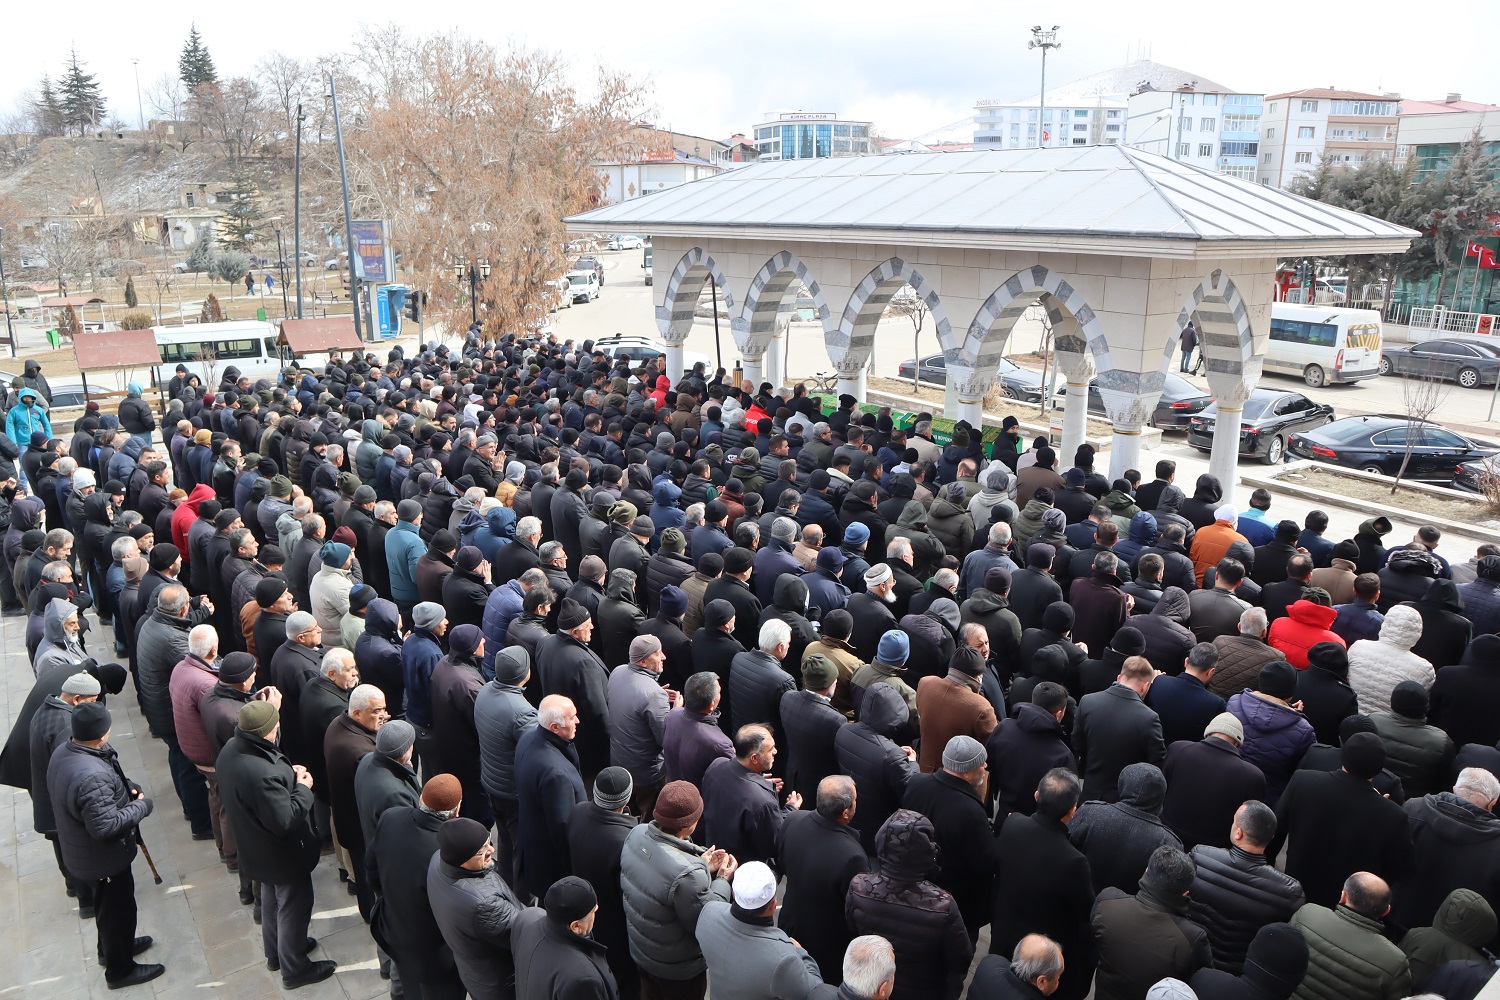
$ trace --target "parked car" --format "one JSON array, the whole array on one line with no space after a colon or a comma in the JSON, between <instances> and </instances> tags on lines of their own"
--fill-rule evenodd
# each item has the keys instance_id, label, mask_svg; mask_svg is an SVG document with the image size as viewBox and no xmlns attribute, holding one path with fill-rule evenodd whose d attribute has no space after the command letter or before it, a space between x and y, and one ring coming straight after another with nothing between
<instances>
[{"instance_id":1,"label":"parked car","mask_svg":"<svg viewBox=\"0 0 1500 1000\"><path fill-rule=\"evenodd\" d=\"M139 261L133 260L113 260L100 265L99 274L105 277L132 277L144 274L147 269L146 265Z\"/></svg>"},{"instance_id":2,"label":"parked car","mask_svg":"<svg viewBox=\"0 0 1500 1000\"><path fill-rule=\"evenodd\" d=\"M84 406L87 401L82 380L50 380L53 397L50 405L51 409L59 409ZM101 410L112 413L118 404L118 399L102 400L102 394L118 391L116 389L88 382L88 392L92 398L100 399Z\"/></svg>"},{"instance_id":3,"label":"parked car","mask_svg":"<svg viewBox=\"0 0 1500 1000\"><path fill-rule=\"evenodd\" d=\"M603 351L611 358L625 357L633 361L641 363L663 357L666 352L666 345L656 339L639 335L617 334L606 337L594 342L593 349ZM717 368L707 356L696 352L684 351L684 371L701 362L707 371L711 373Z\"/></svg>"},{"instance_id":4,"label":"parked car","mask_svg":"<svg viewBox=\"0 0 1500 1000\"><path fill-rule=\"evenodd\" d=\"M573 304L573 297L571 293L572 286L567 276L548 282L548 286L552 289L555 297L550 309L551 312L555 312L562 308L570 308Z\"/></svg>"},{"instance_id":5,"label":"parked car","mask_svg":"<svg viewBox=\"0 0 1500 1000\"><path fill-rule=\"evenodd\" d=\"M1044 390L1043 380L1038 372L1023 368L1002 357L997 374L1002 393L1007 397L1033 403L1040 403ZM940 353L921 358L920 381L946 386L946 357ZM898 378L911 379L916 361L909 358L898 366Z\"/></svg>"},{"instance_id":6,"label":"parked car","mask_svg":"<svg viewBox=\"0 0 1500 1000\"><path fill-rule=\"evenodd\" d=\"M1482 476L1500 477L1500 456L1493 456L1477 461L1461 463L1455 471L1454 479L1450 485L1452 488L1467 492L1483 493L1481 481Z\"/></svg>"},{"instance_id":7,"label":"parked car","mask_svg":"<svg viewBox=\"0 0 1500 1000\"><path fill-rule=\"evenodd\" d=\"M640 249L644 246L645 241L640 235L622 235L613 236L608 243L608 249L618 251Z\"/></svg>"},{"instance_id":8,"label":"parked car","mask_svg":"<svg viewBox=\"0 0 1500 1000\"><path fill-rule=\"evenodd\" d=\"M1148 422L1148 426L1164 429L1185 430L1189 428L1192 417L1202 412L1214 402L1214 397L1187 380L1169 372L1166 376L1163 391ZM1095 417L1107 417L1107 412L1096 381L1090 381L1088 411Z\"/></svg>"},{"instance_id":9,"label":"parked car","mask_svg":"<svg viewBox=\"0 0 1500 1000\"><path fill-rule=\"evenodd\" d=\"M1239 440L1239 456L1253 457L1273 466L1283 461L1288 436L1295 432L1310 431L1334 421L1334 412L1331 406L1313 401L1301 393L1261 388L1254 391L1243 407ZM1210 452L1218 413L1217 404L1212 404L1190 419L1188 430L1188 443L1202 452Z\"/></svg>"},{"instance_id":10,"label":"parked car","mask_svg":"<svg viewBox=\"0 0 1500 1000\"><path fill-rule=\"evenodd\" d=\"M594 270L598 284L602 287L605 283L604 270L602 263L597 257L590 254L581 256L575 259L570 266L570 271L583 270Z\"/></svg>"},{"instance_id":11,"label":"parked car","mask_svg":"<svg viewBox=\"0 0 1500 1000\"><path fill-rule=\"evenodd\" d=\"M1394 476L1400 468L1411 435L1417 435L1406 478L1441 484L1451 483L1464 463L1480 461L1498 453L1500 448L1474 441L1434 422L1411 423L1402 415L1361 415L1336 420L1312 431L1293 433L1287 441L1287 451L1294 456L1358 469L1368 472Z\"/></svg>"},{"instance_id":12,"label":"parked car","mask_svg":"<svg viewBox=\"0 0 1500 1000\"><path fill-rule=\"evenodd\" d=\"M1448 338L1407 345L1386 346L1383 350L1379 368L1381 375L1396 375L1451 380L1466 388L1495 384L1500 368L1500 347L1491 342L1456 338Z\"/></svg>"},{"instance_id":13,"label":"parked car","mask_svg":"<svg viewBox=\"0 0 1500 1000\"><path fill-rule=\"evenodd\" d=\"M588 303L598 298L600 291L600 284L594 271L590 269L576 269L568 272L566 279L570 286L570 301Z\"/></svg>"}]
</instances>

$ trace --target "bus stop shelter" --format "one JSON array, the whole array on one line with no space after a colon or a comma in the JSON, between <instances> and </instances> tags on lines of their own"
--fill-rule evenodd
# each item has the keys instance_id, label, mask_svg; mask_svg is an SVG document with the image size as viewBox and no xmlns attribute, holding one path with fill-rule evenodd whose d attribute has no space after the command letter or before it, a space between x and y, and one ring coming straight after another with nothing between
<instances>
[{"instance_id":1,"label":"bus stop shelter","mask_svg":"<svg viewBox=\"0 0 1500 1000\"><path fill-rule=\"evenodd\" d=\"M801 294L811 297L840 390L862 399L878 322L893 294L910 284L929 309L947 365L946 416L980 424L983 394L992 386L1010 333L1026 309L1039 303L1050 317L1060 372L1067 378L1061 452L1068 457L1085 436L1089 381L1096 378L1112 426L1111 477L1140 464L1140 434L1160 396L1183 329L1191 319L1199 332L1208 381L1219 408L1210 467L1232 493L1241 409L1260 378L1277 262L1290 257L1401 253L1418 234L1399 226L1118 145L1086 147L874 156L760 163L641 198L596 209L564 220L570 232L635 232L652 234L655 319L673 369L678 370L703 284L712 277L725 304L747 379L781 381L785 320Z\"/></svg>"},{"instance_id":2,"label":"bus stop shelter","mask_svg":"<svg viewBox=\"0 0 1500 1000\"><path fill-rule=\"evenodd\" d=\"M159 376L161 357L152 329L139 330L118 330L81 334L74 338L73 349L76 361L79 367L86 400L88 399L88 371L111 370L117 371L147 369L151 370L153 383L159 395L159 410L165 413L165 404L163 384Z\"/></svg>"},{"instance_id":3,"label":"bus stop shelter","mask_svg":"<svg viewBox=\"0 0 1500 1000\"><path fill-rule=\"evenodd\" d=\"M355 331L352 316L295 320L289 319L283 321L277 343L290 349L294 355L330 352L341 350L363 351L366 345L360 340Z\"/></svg>"}]
</instances>

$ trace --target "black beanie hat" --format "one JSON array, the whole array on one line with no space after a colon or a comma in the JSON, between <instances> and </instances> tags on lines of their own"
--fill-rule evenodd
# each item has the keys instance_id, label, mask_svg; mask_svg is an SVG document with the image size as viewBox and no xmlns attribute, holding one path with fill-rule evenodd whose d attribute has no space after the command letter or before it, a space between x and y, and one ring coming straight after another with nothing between
<instances>
[{"instance_id":1,"label":"black beanie hat","mask_svg":"<svg viewBox=\"0 0 1500 1000\"><path fill-rule=\"evenodd\" d=\"M165 570L180 558L180 550L171 542L162 542L153 546L149 554L149 562L151 569L158 571Z\"/></svg>"},{"instance_id":2,"label":"black beanie hat","mask_svg":"<svg viewBox=\"0 0 1500 1000\"><path fill-rule=\"evenodd\" d=\"M488 839L488 830L474 819L459 817L444 822L438 827L437 840L439 853L443 862L456 866L461 865L477 854L481 847Z\"/></svg>"},{"instance_id":3,"label":"black beanie hat","mask_svg":"<svg viewBox=\"0 0 1500 1000\"><path fill-rule=\"evenodd\" d=\"M1279 922L1266 925L1258 931L1248 948L1245 960L1245 978L1255 980L1261 985L1269 988L1269 996L1291 996L1306 975L1309 959L1309 945L1301 931L1287 923Z\"/></svg>"},{"instance_id":4,"label":"black beanie hat","mask_svg":"<svg viewBox=\"0 0 1500 1000\"><path fill-rule=\"evenodd\" d=\"M1340 758L1343 769L1355 777L1367 781L1373 779L1385 766L1387 754L1383 743L1377 734L1366 732L1351 734L1344 742L1341 748Z\"/></svg>"},{"instance_id":5,"label":"black beanie hat","mask_svg":"<svg viewBox=\"0 0 1500 1000\"><path fill-rule=\"evenodd\" d=\"M1396 685L1390 697L1391 711L1400 716L1411 719L1425 719L1429 708L1429 698L1427 690L1417 681L1405 680Z\"/></svg>"},{"instance_id":6,"label":"black beanie hat","mask_svg":"<svg viewBox=\"0 0 1500 1000\"><path fill-rule=\"evenodd\" d=\"M71 733L74 740L80 742L92 741L102 738L110 731L112 723L110 713L104 705L97 702L84 702L76 705L71 714Z\"/></svg>"},{"instance_id":7,"label":"black beanie hat","mask_svg":"<svg viewBox=\"0 0 1500 1000\"><path fill-rule=\"evenodd\" d=\"M1281 699L1292 699L1296 693L1298 673L1295 667L1284 661L1272 661L1262 666L1258 676L1257 691Z\"/></svg>"},{"instance_id":8,"label":"black beanie hat","mask_svg":"<svg viewBox=\"0 0 1500 1000\"><path fill-rule=\"evenodd\" d=\"M1309 668L1316 668L1332 674L1342 679L1347 679L1349 668L1347 649L1343 645L1330 641L1315 643L1308 651L1307 655Z\"/></svg>"}]
</instances>

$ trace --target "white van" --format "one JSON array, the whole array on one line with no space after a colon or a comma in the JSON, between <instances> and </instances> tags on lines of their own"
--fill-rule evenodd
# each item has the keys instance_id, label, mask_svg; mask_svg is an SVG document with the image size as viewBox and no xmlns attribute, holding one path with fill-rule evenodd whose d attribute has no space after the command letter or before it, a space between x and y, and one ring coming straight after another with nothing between
<instances>
[{"instance_id":1,"label":"white van","mask_svg":"<svg viewBox=\"0 0 1500 1000\"><path fill-rule=\"evenodd\" d=\"M277 347L278 329L272 323L253 320L246 320L173 327L152 327L153 334L160 352L163 378L170 377L179 363L184 364L190 372L198 375L207 389L212 392L229 366L234 366L253 381L263 378L275 381L283 369L294 357L287 349ZM308 355L295 358L318 366L326 362L326 355Z\"/></svg>"},{"instance_id":2,"label":"white van","mask_svg":"<svg viewBox=\"0 0 1500 1000\"><path fill-rule=\"evenodd\" d=\"M1379 374L1382 340L1381 317L1375 310L1347 309L1335 306L1308 306L1276 302L1272 306L1271 328L1264 359L1264 371L1299 376L1311 387L1376 378Z\"/></svg>"}]
</instances>

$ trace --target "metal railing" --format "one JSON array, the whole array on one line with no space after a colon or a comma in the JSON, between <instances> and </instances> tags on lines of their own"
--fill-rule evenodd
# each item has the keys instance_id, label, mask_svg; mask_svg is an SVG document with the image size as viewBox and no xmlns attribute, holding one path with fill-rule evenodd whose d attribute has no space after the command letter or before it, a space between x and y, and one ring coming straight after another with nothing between
<instances>
[{"instance_id":1,"label":"metal railing","mask_svg":"<svg viewBox=\"0 0 1500 1000\"><path fill-rule=\"evenodd\" d=\"M1473 335L1492 335L1500 325L1500 317L1494 314L1457 311L1441 306L1431 307L1414 307L1411 311L1409 325L1412 330L1433 331Z\"/></svg>"}]
</instances>

